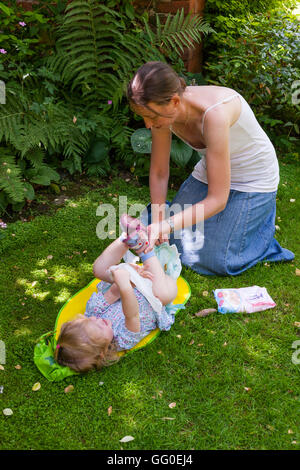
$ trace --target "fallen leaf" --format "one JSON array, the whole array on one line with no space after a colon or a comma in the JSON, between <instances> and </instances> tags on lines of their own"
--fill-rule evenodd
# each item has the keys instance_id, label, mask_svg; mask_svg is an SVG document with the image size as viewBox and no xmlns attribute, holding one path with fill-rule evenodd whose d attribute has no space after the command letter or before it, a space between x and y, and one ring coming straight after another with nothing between
<instances>
[{"instance_id":1,"label":"fallen leaf","mask_svg":"<svg viewBox=\"0 0 300 470\"><path fill-rule=\"evenodd\" d=\"M296 268L295 273L297 276L300 276L300 269Z\"/></svg>"},{"instance_id":2,"label":"fallen leaf","mask_svg":"<svg viewBox=\"0 0 300 470\"><path fill-rule=\"evenodd\" d=\"M112 406L109 406L108 411L107 409L108 416L110 416L112 412Z\"/></svg>"},{"instance_id":3,"label":"fallen leaf","mask_svg":"<svg viewBox=\"0 0 300 470\"><path fill-rule=\"evenodd\" d=\"M102 386L104 385L104 382L99 382L99 385Z\"/></svg>"},{"instance_id":4,"label":"fallen leaf","mask_svg":"<svg viewBox=\"0 0 300 470\"><path fill-rule=\"evenodd\" d=\"M0 366L0 370L5 370L3 366L1 364Z\"/></svg>"},{"instance_id":5,"label":"fallen leaf","mask_svg":"<svg viewBox=\"0 0 300 470\"><path fill-rule=\"evenodd\" d=\"M252 389L249 387L244 387L244 390L248 392L249 391Z\"/></svg>"},{"instance_id":6,"label":"fallen leaf","mask_svg":"<svg viewBox=\"0 0 300 470\"><path fill-rule=\"evenodd\" d=\"M3 414L6 416L10 416L14 413L13 412L10 408L7 408L3 409Z\"/></svg>"},{"instance_id":7,"label":"fallen leaf","mask_svg":"<svg viewBox=\"0 0 300 470\"><path fill-rule=\"evenodd\" d=\"M196 346L200 347L204 345L203 343L196 344L198 345Z\"/></svg>"},{"instance_id":8,"label":"fallen leaf","mask_svg":"<svg viewBox=\"0 0 300 470\"><path fill-rule=\"evenodd\" d=\"M178 339L179 337L179 339L183 336L179 335L176 335Z\"/></svg>"},{"instance_id":9,"label":"fallen leaf","mask_svg":"<svg viewBox=\"0 0 300 470\"><path fill-rule=\"evenodd\" d=\"M269 431L273 431L276 429L274 427L270 425L266 425L267 429L271 430Z\"/></svg>"},{"instance_id":10,"label":"fallen leaf","mask_svg":"<svg viewBox=\"0 0 300 470\"><path fill-rule=\"evenodd\" d=\"M209 309L204 309L196 313L195 314L196 317L204 317L210 315L208 314L216 313L217 311L216 309L212 308L207 308Z\"/></svg>"},{"instance_id":11,"label":"fallen leaf","mask_svg":"<svg viewBox=\"0 0 300 470\"><path fill-rule=\"evenodd\" d=\"M290 199L290 202L295 202L295 199Z\"/></svg>"},{"instance_id":12,"label":"fallen leaf","mask_svg":"<svg viewBox=\"0 0 300 470\"><path fill-rule=\"evenodd\" d=\"M53 255L49 255L48 254L47 259L51 260L49 259L53 259Z\"/></svg>"},{"instance_id":13,"label":"fallen leaf","mask_svg":"<svg viewBox=\"0 0 300 470\"><path fill-rule=\"evenodd\" d=\"M224 342L223 346L225 347L229 344L227 342Z\"/></svg>"},{"instance_id":14,"label":"fallen leaf","mask_svg":"<svg viewBox=\"0 0 300 470\"><path fill-rule=\"evenodd\" d=\"M300 327L300 322L296 322L298 321L294 322L294 326L298 327L299 329Z\"/></svg>"},{"instance_id":15,"label":"fallen leaf","mask_svg":"<svg viewBox=\"0 0 300 470\"><path fill-rule=\"evenodd\" d=\"M77 119L74 115L73 120L74 125L75 124L77 120Z\"/></svg>"},{"instance_id":16,"label":"fallen leaf","mask_svg":"<svg viewBox=\"0 0 300 470\"><path fill-rule=\"evenodd\" d=\"M24 320L25 320L29 318L30 318L30 316L26 316L21 318Z\"/></svg>"},{"instance_id":17,"label":"fallen leaf","mask_svg":"<svg viewBox=\"0 0 300 470\"><path fill-rule=\"evenodd\" d=\"M19 370L22 369L21 365L17 365L16 364L15 369Z\"/></svg>"},{"instance_id":18,"label":"fallen leaf","mask_svg":"<svg viewBox=\"0 0 300 470\"><path fill-rule=\"evenodd\" d=\"M135 439L133 438L135 437L130 436L127 436L123 437L121 440L120 438L120 442L124 443L125 442L129 442Z\"/></svg>"},{"instance_id":19,"label":"fallen leaf","mask_svg":"<svg viewBox=\"0 0 300 470\"><path fill-rule=\"evenodd\" d=\"M208 296L209 292L208 294L208 291L203 291L202 294L204 296Z\"/></svg>"},{"instance_id":20,"label":"fallen leaf","mask_svg":"<svg viewBox=\"0 0 300 470\"><path fill-rule=\"evenodd\" d=\"M170 409L171 407L171 409L175 407L176 407L176 402L173 402L168 405Z\"/></svg>"},{"instance_id":21,"label":"fallen leaf","mask_svg":"<svg viewBox=\"0 0 300 470\"><path fill-rule=\"evenodd\" d=\"M158 394L161 399L163 392L163 391L159 391Z\"/></svg>"},{"instance_id":22,"label":"fallen leaf","mask_svg":"<svg viewBox=\"0 0 300 470\"><path fill-rule=\"evenodd\" d=\"M74 386L71 384L65 388L64 391L66 393L72 392L74 390Z\"/></svg>"},{"instance_id":23,"label":"fallen leaf","mask_svg":"<svg viewBox=\"0 0 300 470\"><path fill-rule=\"evenodd\" d=\"M84 249L83 254L86 254L87 252L87 250L85 250Z\"/></svg>"},{"instance_id":24,"label":"fallen leaf","mask_svg":"<svg viewBox=\"0 0 300 470\"><path fill-rule=\"evenodd\" d=\"M37 283L37 281L33 281L35 282L32 282L31 286L34 287Z\"/></svg>"},{"instance_id":25,"label":"fallen leaf","mask_svg":"<svg viewBox=\"0 0 300 470\"><path fill-rule=\"evenodd\" d=\"M175 418L173 417L164 417L160 419L164 420L175 420Z\"/></svg>"},{"instance_id":26,"label":"fallen leaf","mask_svg":"<svg viewBox=\"0 0 300 470\"><path fill-rule=\"evenodd\" d=\"M290 428L288 431L288 434L293 434L294 433Z\"/></svg>"},{"instance_id":27,"label":"fallen leaf","mask_svg":"<svg viewBox=\"0 0 300 470\"><path fill-rule=\"evenodd\" d=\"M292 444L297 444L297 441L292 441Z\"/></svg>"},{"instance_id":28,"label":"fallen leaf","mask_svg":"<svg viewBox=\"0 0 300 470\"><path fill-rule=\"evenodd\" d=\"M32 391L37 391L41 388L41 384L38 382L34 384L32 388Z\"/></svg>"},{"instance_id":29,"label":"fallen leaf","mask_svg":"<svg viewBox=\"0 0 300 470\"><path fill-rule=\"evenodd\" d=\"M193 345L194 343L194 339L192 339L189 344L189 345Z\"/></svg>"}]
</instances>

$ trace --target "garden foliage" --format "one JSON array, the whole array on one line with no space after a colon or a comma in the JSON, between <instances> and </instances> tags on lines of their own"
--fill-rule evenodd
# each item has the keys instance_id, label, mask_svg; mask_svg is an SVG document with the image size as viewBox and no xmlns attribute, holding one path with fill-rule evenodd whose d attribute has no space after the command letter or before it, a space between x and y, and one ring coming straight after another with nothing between
<instances>
[{"instance_id":1,"label":"garden foliage","mask_svg":"<svg viewBox=\"0 0 300 470\"><path fill-rule=\"evenodd\" d=\"M59 181L59 168L65 168L70 173L86 171L90 175L105 175L109 170L112 157L118 160L127 158L127 166L132 166L133 154L129 139L134 130L130 124L131 114L124 97L127 83L135 70L147 60L168 60L178 69L179 56L185 46L201 41L201 34L209 32L210 28L200 17L185 16L182 9L172 18L170 14L165 25L161 24L159 16L155 15L155 27L149 24L148 12L138 16L129 0L99 2L95 0L74 0L68 4L61 1L55 6L49 2L43 2L32 12L25 12L13 2L10 8L0 1L1 22L4 26L0 36L3 47L0 57L0 73L6 89L6 103L0 107L0 212L4 211L10 203L14 209L20 209L27 199L34 198L34 185L49 185L51 181Z\"/></svg>"}]
</instances>

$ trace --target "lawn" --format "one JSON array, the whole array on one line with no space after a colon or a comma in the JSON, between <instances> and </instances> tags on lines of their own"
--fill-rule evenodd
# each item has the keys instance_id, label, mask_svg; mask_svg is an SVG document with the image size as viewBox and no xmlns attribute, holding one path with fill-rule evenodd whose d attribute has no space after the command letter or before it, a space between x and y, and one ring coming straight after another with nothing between
<instances>
[{"instance_id":1,"label":"lawn","mask_svg":"<svg viewBox=\"0 0 300 470\"><path fill-rule=\"evenodd\" d=\"M116 178L101 188L82 185L81 194L68 198L62 208L28 222L16 222L9 225L0 241L1 270L0 275L0 338L5 344L6 360L0 375L0 449L58 449L163 450L220 449L300 449L299 411L300 389L300 364L292 363L293 341L300 340L299 317L299 277L295 275L299 265L299 169L293 164L281 165L281 179L278 194L276 239L297 255L291 263L260 264L237 277L204 277L184 268L182 274L191 286L192 295L184 310L180 311L170 332L164 332L146 348L129 355L113 366L81 376L68 377L64 382L50 383L40 374L33 361L33 348L39 336L53 329L58 311L69 298L93 279L92 266L94 260L110 241L97 239L96 227L101 218L95 212L100 203L111 203L118 207L118 196L126 195L129 203L148 203L149 187L130 184L122 178ZM204 308L217 307L212 291L217 288L253 286L265 286L277 305L274 309L251 314L213 314L204 318L195 317L195 313ZM134 441L120 444L120 439L127 435L134 436ZM14 413L6 417L1 411L9 407ZM65 386L74 385L74 391L65 394ZM37 381L42 387L36 392L31 389Z\"/></svg>"}]
</instances>

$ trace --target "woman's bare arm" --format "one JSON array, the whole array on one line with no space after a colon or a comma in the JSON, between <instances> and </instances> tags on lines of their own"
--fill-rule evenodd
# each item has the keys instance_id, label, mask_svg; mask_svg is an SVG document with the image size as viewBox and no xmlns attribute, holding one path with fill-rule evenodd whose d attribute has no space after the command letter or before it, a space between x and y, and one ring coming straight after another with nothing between
<instances>
[{"instance_id":1,"label":"woman's bare arm","mask_svg":"<svg viewBox=\"0 0 300 470\"><path fill-rule=\"evenodd\" d=\"M158 206L165 204L168 189L169 169L169 164L171 144L171 131L165 128L157 129L152 127L152 148L149 180L152 209L152 222L158 222L163 218Z\"/></svg>"}]
</instances>

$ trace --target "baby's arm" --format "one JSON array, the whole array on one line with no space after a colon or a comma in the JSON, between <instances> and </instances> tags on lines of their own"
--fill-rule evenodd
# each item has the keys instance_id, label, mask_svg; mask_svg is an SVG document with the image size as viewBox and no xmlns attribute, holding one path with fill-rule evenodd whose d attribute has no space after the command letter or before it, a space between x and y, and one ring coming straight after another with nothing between
<instances>
[{"instance_id":1,"label":"baby's arm","mask_svg":"<svg viewBox=\"0 0 300 470\"><path fill-rule=\"evenodd\" d=\"M127 270L121 269L117 269L112 272L113 279L119 289L122 304L122 308L125 318L125 325L128 330L135 332L139 332L140 330L139 305L132 286L130 280L130 275Z\"/></svg>"}]
</instances>

